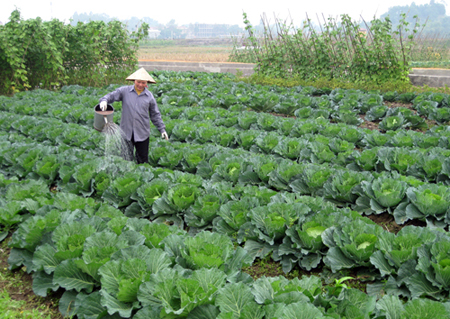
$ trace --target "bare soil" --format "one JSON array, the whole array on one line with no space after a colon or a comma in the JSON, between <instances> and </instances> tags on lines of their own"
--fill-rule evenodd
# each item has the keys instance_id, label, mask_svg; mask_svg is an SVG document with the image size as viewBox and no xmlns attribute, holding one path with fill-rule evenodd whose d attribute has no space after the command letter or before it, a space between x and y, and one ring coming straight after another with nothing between
<instances>
[{"instance_id":1,"label":"bare soil","mask_svg":"<svg viewBox=\"0 0 450 319\"><path fill-rule=\"evenodd\" d=\"M426 227L426 223L422 221L416 220L411 220L405 223L406 224L398 225L395 221L394 216L386 212L385 213L379 214L374 214L366 216L368 218L377 224L383 227L386 231L397 234L403 227L411 225L423 227Z\"/></svg>"}]
</instances>

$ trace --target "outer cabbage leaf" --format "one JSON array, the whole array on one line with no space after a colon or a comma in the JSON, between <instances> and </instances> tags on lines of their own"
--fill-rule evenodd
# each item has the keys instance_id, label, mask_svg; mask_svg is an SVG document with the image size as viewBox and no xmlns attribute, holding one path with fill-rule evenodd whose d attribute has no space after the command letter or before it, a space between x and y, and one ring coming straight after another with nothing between
<instances>
[{"instance_id":1,"label":"outer cabbage leaf","mask_svg":"<svg viewBox=\"0 0 450 319\"><path fill-rule=\"evenodd\" d=\"M254 315L243 315L247 312L257 312L261 307L256 303L252 294L249 286L244 284L242 282L238 283L232 283L225 286L218 290L218 294L216 298L215 305L219 307L222 316L227 315L222 318L263 318L264 312L259 311L260 315L255 317Z\"/></svg>"}]
</instances>

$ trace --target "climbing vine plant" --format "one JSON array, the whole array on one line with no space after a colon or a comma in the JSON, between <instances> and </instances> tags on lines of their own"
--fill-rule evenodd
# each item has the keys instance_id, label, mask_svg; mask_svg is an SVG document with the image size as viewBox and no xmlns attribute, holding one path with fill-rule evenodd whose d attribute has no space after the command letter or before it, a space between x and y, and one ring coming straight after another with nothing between
<instances>
[{"instance_id":1,"label":"climbing vine plant","mask_svg":"<svg viewBox=\"0 0 450 319\"><path fill-rule=\"evenodd\" d=\"M415 45L415 37L422 26L418 23L410 26L406 19L406 15L402 15L398 26L393 28L389 18L381 19L374 19L369 22L355 22L347 15L343 15L338 19L333 18L323 19L320 25L314 25L309 18L304 21L301 27L296 27L291 23L276 19L275 23L271 23L266 19L262 19L264 30L257 33L244 12L243 16L248 36L244 39L246 50L233 50L229 61L238 62L252 62L257 64L257 72L261 75L278 78L296 77L307 80L328 79L339 79L354 82L369 82L380 83L388 81L394 81L407 82L410 68L411 53ZM240 46L240 42L236 42L235 46Z\"/></svg>"},{"instance_id":2,"label":"climbing vine plant","mask_svg":"<svg viewBox=\"0 0 450 319\"><path fill-rule=\"evenodd\" d=\"M100 21L92 21L88 23L79 23L75 26L64 23L56 19L49 21L44 21L40 18L25 20L21 18L19 10L15 10L11 14L8 22L4 25L0 25L0 72L2 76L0 80L0 94L12 94L19 91L35 88L57 88L65 84L96 85L110 82L116 79L121 80L136 68L137 59L138 42L144 37L148 35L148 25L144 22L134 33L129 33L122 22L114 20L107 23Z\"/></svg>"}]
</instances>

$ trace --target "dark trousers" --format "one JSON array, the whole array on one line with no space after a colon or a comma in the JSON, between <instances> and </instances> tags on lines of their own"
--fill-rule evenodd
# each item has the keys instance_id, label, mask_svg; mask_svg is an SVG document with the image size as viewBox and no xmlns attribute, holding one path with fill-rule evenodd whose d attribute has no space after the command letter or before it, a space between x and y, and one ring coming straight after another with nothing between
<instances>
[{"instance_id":1,"label":"dark trousers","mask_svg":"<svg viewBox=\"0 0 450 319\"><path fill-rule=\"evenodd\" d=\"M134 134L131 139L131 142L135 150L135 155L137 163L137 164L148 163L149 142L149 138L143 141L139 141L139 142L134 141Z\"/></svg>"}]
</instances>

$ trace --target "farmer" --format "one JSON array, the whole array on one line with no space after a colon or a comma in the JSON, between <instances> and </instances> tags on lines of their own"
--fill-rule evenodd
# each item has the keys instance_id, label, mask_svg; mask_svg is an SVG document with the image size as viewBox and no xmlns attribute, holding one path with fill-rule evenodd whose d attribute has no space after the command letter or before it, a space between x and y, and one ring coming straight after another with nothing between
<instances>
[{"instance_id":1,"label":"farmer","mask_svg":"<svg viewBox=\"0 0 450 319\"><path fill-rule=\"evenodd\" d=\"M122 101L122 115L120 125L126 139L131 142L135 149L137 164L148 163L149 142L150 128L150 119L160 133L162 138L168 139L168 135L155 99L153 95L147 88L149 83L156 83L144 68L139 69L125 80L134 81L133 85L121 87L99 99L101 111L107 110L107 105L117 101Z\"/></svg>"}]
</instances>

